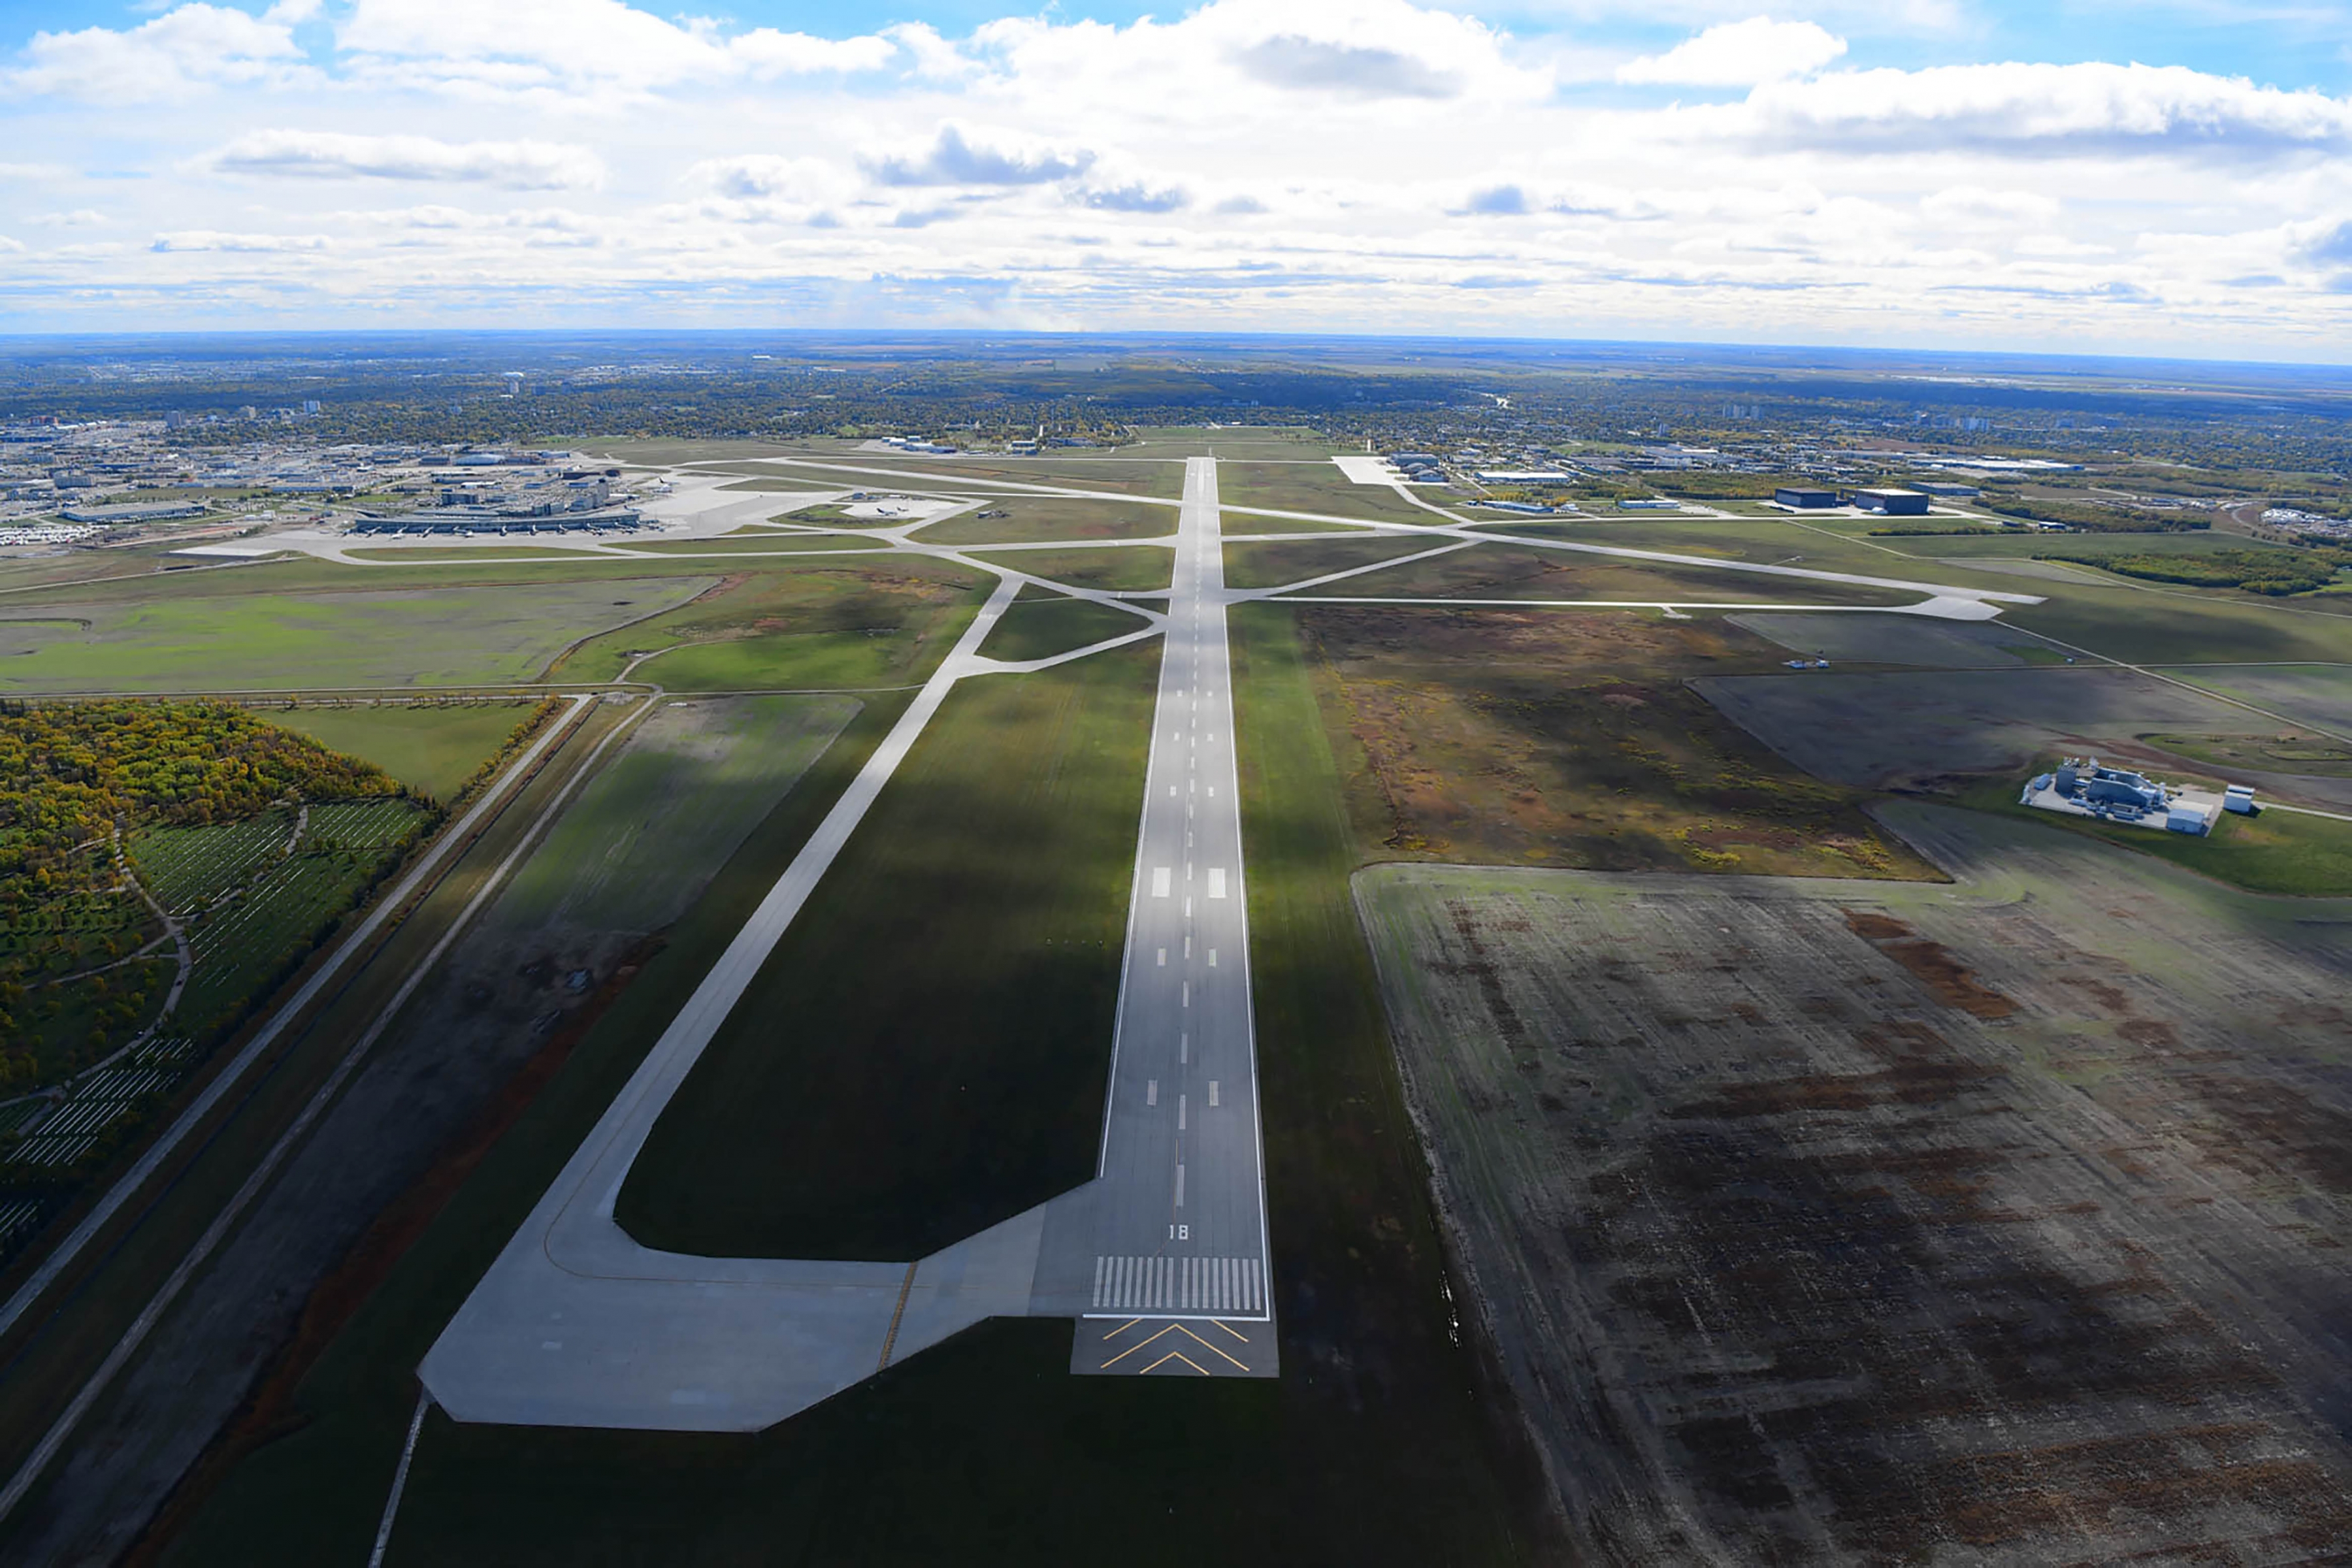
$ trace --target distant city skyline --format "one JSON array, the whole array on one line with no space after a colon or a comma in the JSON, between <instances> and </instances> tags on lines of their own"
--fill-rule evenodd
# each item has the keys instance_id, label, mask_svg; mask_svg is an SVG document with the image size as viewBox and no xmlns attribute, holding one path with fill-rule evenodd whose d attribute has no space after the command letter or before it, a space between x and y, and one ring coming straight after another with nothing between
<instances>
[{"instance_id":1,"label":"distant city skyline","mask_svg":"<svg viewBox=\"0 0 2352 1568\"><path fill-rule=\"evenodd\" d=\"M917 5L767 5L706 20L599 0L459 5L442 0L282 0L274 5L1 4L0 331L473 327L792 326L1473 334L2032 350L2343 363L2352 316L2352 7L2200 1L2128 7L1832 3L1763 16L1748 5L1573 0L1449 9L1394 0L1221 0L1188 10L1069 5L1024 17L960 0Z\"/></svg>"}]
</instances>

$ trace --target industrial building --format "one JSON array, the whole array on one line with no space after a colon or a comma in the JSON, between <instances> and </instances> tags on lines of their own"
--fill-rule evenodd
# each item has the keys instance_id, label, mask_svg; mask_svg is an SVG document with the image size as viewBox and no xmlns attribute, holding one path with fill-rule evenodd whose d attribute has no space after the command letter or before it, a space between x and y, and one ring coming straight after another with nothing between
<instances>
[{"instance_id":1,"label":"industrial building","mask_svg":"<svg viewBox=\"0 0 2352 1568\"><path fill-rule=\"evenodd\" d=\"M204 516L207 510L204 503L196 501L131 503L71 507L63 510L59 515L67 522L102 525L145 522Z\"/></svg>"},{"instance_id":2,"label":"industrial building","mask_svg":"<svg viewBox=\"0 0 2352 1568\"><path fill-rule=\"evenodd\" d=\"M1886 515L1926 515L1929 509L1929 497L1922 491L1906 489L1864 489L1854 491L1853 503L1859 510Z\"/></svg>"},{"instance_id":3,"label":"industrial building","mask_svg":"<svg viewBox=\"0 0 2352 1568\"><path fill-rule=\"evenodd\" d=\"M1775 503L1785 507L1801 510L1815 510L1833 508L1838 504L1838 496L1832 489L1795 487L1782 487L1775 490Z\"/></svg>"},{"instance_id":4,"label":"industrial building","mask_svg":"<svg viewBox=\"0 0 2352 1568\"><path fill-rule=\"evenodd\" d=\"M515 516L454 509L430 509L403 515L365 517L352 526L352 534L375 536L528 535L573 532L631 532L641 527L642 518L633 510L617 510L591 513L566 513L554 516Z\"/></svg>"},{"instance_id":5,"label":"industrial building","mask_svg":"<svg viewBox=\"0 0 2352 1568\"><path fill-rule=\"evenodd\" d=\"M2222 809L2251 814L2254 794L2249 786L2228 785L2224 796L2161 784L2136 772L2101 766L2095 758L2067 759L2053 772L2037 775L2024 786L2020 803L2041 809L2156 829L2201 836L2209 834Z\"/></svg>"}]
</instances>

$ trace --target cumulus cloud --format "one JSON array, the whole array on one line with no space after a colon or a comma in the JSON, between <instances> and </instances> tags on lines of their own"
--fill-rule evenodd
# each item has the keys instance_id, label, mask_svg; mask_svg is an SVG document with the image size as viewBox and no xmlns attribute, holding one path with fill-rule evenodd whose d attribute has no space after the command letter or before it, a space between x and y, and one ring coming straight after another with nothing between
<instances>
[{"instance_id":1,"label":"cumulus cloud","mask_svg":"<svg viewBox=\"0 0 2352 1568\"><path fill-rule=\"evenodd\" d=\"M186 4L129 29L91 27L70 32L39 32L24 47L23 63L5 78L20 93L120 100L129 91L138 98L178 97L205 84L248 84L289 76L303 54L291 35L296 17L275 10L259 18L241 10L207 4Z\"/></svg>"},{"instance_id":2,"label":"cumulus cloud","mask_svg":"<svg viewBox=\"0 0 2352 1568\"><path fill-rule=\"evenodd\" d=\"M1763 15L1711 26L1661 55L1637 58L1618 68L1615 79L1624 83L1730 87L1744 87L1813 73L1846 53L1846 41L1811 21L1781 23Z\"/></svg>"},{"instance_id":3,"label":"cumulus cloud","mask_svg":"<svg viewBox=\"0 0 2352 1568\"><path fill-rule=\"evenodd\" d=\"M1123 26L1094 22L1064 23L1048 16L1005 18L975 30L968 52L988 67L982 83L1007 95L1117 110L1149 105L1164 115L1195 103L1226 119L1295 114L1297 98L1390 110L1472 100L1522 102L1544 97L1555 84L1549 68L1522 57L1509 36L1475 18L1398 0L1212 0L1171 23L1146 17Z\"/></svg>"},{"instance_id":4,"label":"cumulus cloud","mask_svg":"<svg viewBox=\"0 0 2352 1568\"><path fill-rule=\"evenodd\" d=\"M2058 217L2062 205L2054 198L2040 193L2013 189L1995 190L1973 184L1944 188L1922 196L1917 204L1924 216L1945 227L1999 227L2047 225Z\"/></svg>"},{"instance_id":5,"label":"cumulus cloud","mask_svg":"<svg viewBox=\"0 0 2352 1568\"><path fill-rule=\"evenodd\" d=\"M819 159L766 154L743 154L700 161L688 171L687 183L723 197L742 201L817 201L841 198L855 182L842 168Z\"/></svg>"},{"instance_id":6,"label":"cumulus cloud","mask_svg":"<svg viewBox=\"0 0 2352 1568\"><path fill-rule=\"evenodd\" d=\"M1065 180L1085 173L1094 163L1096 154L1086 149L1061 149L1024 139L984 132L973 136L953 122L940 125L932 142L919 152L876 156L861 160L870 176L879 184L891 186L960 185L1018 186Z\"/></svg>"},{"instance_id":7,"label":"cumulus cloud","mask_svg":"<svg viewBox=\"0 0 2352 1568\"><path fill-rule=\"evenodd\" d=\"M1189 204L1189 195L1179 186L1154 187L1140 181L1104 188L1089 189L1079 193L1077 199L1090 208L1130 213L1162 214L1181 209Z\"/></svg>"},{"instance_id":8,"label":"cumulus cloud","mask_svg":"<svg viewBox=\"0 0 2352 1568\"><path fill-rule=\"evenodd\" d=\"M1359 98L1451 98L1463 89L1460 78L1396 49L1327 41L1286 33L1236 48L1234 58L1252 79L1280 87L1327 89Z\"/></svg>"},{"instance_id":9,"label":"cumulus cloud","mask_svg":"<svg viewBox=\"0 0 2352 1568\"><path fill-rule=\"evenodd\" d=\"M604 168L595 153L582 146L530 141L452 142L422 136L368 136L322 132L279 130L249 132L212 154L209 166L226 174L258 176L478 183L520 190L592 188L602 184Z\"/></svg>"},{"instance_id":10,"label":"cumulus cloud","mask_svg":"<svg viewBox=\"0 0 2352 1568\"><path fill-rule=\"evenodd\" d=\"M2010 63L1836 73L1805 81L1759 85L1738 111L1759 132L1779 139L1856 152L1999 150L2022 153L2107 155L2176 150L2255 155L2289 151L2335 151L2352 142L2352 103L2312 89L2285 90L2182 68L2093 63L2064 65Z\"/></svg>"},{"instance_id":11,"label":"cumulus cloud","mask_svg":"<svg viewBox=\"0 0 2352 1568\"><path fill-rule=\"evenodd\" d=\"M355 0L335 39L361 74L411 85L507 91L647 90L731 78L872 71L889 64L898 46L878 35L835 40L764 26L730 36L706 21L674 22L620 0L503 0L486 5L466 0Z\"/></svg>"},{"instance_id":12,"label":"cumulus cloud","mask_svg":"<svg viewBox=\"0 0 2352 1568\"><path fill-rule=\"evenodd\" d=\"M286 235L226 232L211 230L182 230L157 235L150 248L158 253L190 252L272 253L328 250L331 241L320 235Z\"/></svg>"},{"instance_id":13,"label":"cumulus cloud","mask_svg":"<svg viewBox=\"0 0 2352 1568\"><path fill-rule=\"evenodd\" d=\"M34 225L46 227L81 227L100 226L108 221L105 214L92 208L79 208L67 211L58 211L37 215L26 220Z\"/></svg>"}]
</instances>

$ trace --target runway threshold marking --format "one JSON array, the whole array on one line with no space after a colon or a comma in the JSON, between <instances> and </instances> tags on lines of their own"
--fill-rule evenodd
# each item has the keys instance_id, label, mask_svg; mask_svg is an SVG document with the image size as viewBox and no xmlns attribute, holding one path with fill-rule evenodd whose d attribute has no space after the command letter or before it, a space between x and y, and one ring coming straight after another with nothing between
<instances>
[{"instance_id":1,"label":"runway threshold marking","mask_svg":"<svg viewBox=\"0 0 2352 1568\"><path fill-rule=\"evenodd\" d=\"M1229 1363L1237 1370L1248 1372L1248 1365L1181 1323L1170 1323L1153 1334L1128 1347L1100 1364L1103 1371L1173 1334L1180 1334L1199 1348ZM1189 1358L1180 1346L1143 1367L1140 1372L1147 1373L1171 1358L1182 1360L1196 1372L1205 1375L1212 1375L1207 1370ZM1107 1342L1141 1320L1131 1320L1104 1337ZM1246 1343L1247 1338L1220 1322L1219 1327Z\"/></svg>"}]
</instances>

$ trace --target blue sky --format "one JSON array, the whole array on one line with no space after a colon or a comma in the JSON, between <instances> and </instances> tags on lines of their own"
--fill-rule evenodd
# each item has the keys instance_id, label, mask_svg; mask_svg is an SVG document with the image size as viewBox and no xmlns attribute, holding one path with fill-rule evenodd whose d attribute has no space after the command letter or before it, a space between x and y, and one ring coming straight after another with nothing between
<instances>
[{"instance_id":1,"label":"blue sky","mask_svg":"<svg viewBox=\"0 0 2352 1568\"><path fill-rule=\"evenodd\" d=\"M0 2L0 331L412 325L869 325L1445 331L2092 350L2344 361L2352 297L2352 4L1982 5L1968 0L1835 0L1769 10L1724 0L1533 0L1449 8L1398 0L1213 0L1191 6L1070 5L1025 14L956 0L894 7L772 4L680 12L602 0L163 0L137 5Z\"/></svg>"}]
</instances>

